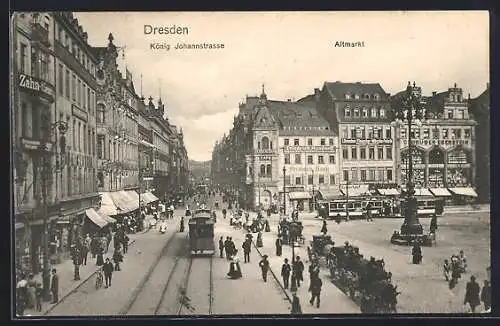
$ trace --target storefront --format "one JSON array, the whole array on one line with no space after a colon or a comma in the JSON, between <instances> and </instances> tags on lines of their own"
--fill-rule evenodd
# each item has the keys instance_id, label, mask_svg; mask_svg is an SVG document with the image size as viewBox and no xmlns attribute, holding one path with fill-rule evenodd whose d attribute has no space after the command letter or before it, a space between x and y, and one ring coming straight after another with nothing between
<instances>
[{"instance_id":1,"label":"storefront","mask_svg":"<svg viewBox=\"0 0 500 326\"><path fill-rule=\"evenodd\" d=\"M305 207L310 207L310 203L309 202L312 198L311 194L309 192L303 191L296 191L288 193L289 202L292 209L297 209L300 211L304 211Z\"/></svg>"}]
</instances>

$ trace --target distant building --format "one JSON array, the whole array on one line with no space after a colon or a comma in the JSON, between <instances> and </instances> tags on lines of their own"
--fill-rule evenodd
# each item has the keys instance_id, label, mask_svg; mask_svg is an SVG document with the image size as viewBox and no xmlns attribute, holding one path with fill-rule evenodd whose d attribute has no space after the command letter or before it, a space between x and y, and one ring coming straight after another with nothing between
<instances>
[{"instance_id":1,"label":"distant building","mask_svg":"<svg viewBox=\"0 0 500 326\"><path fill-rule=\"evenodd\" d=\"M488 83L485 91L476 98L469 101L469 111L474 117L477 124L475 128L476 144L480 145L476 147L476 160L476 188L481 202L490 203L490 198L491 186L490 181L491 177L490 170L491 166L490 139L490 126L491 122L490 117L490 87Z\"/></svg>"},{"instance_id":2,"label":"distant building","mask_svg":"<svg viewBox=\"0 0 500 326\"><path fill-rule=\"evenodd\" d=\"M418 97L424 111L424 119L419 123L414 123L409 131L407 125L396 130L396 141L400 155L396 155L396 163L398 167L398 182L403 185L407 184L408 154L408 132L410 132L413 146L413 181L417 187L428 188L473 188L475 181L475 122L469 113L467 101L463 96L463 90L456 85L441 93L433 92L432 96L427 97L423 96L421 88L412 83L414 94ZM406 91L401 91L392 97L393 110L397 110L401 104L401 99ZM470 196L474 195L473 191L468 190Z\"/></svg>"},{"instance_id":3,"label":"distant building","mask_svg":"<svg viewBox=\"0 0 500 326\"><path fill-rule=\"evenodd\" d=\"M335 133L338 133L339 145L339 161L341 174L339 182L343 184L343 190L348 183L352 194L361 190L365 192L371 187L373 191L378 188L395 187L396 180L394 160L395 146L393 139L394 130L390 123L390 105L389 96L378 83L346 83L338 81L336 82L325 82L321 90L315 89L314 101L318 110L327 120ZM313 96L309 97L298 101L311 101ZM359 187L363 184L367 187Z\"/></svg>"},{"instance_id":4,"label":"distant building","mask_svg":"<svg viewBox=\"0 0 500 326\"><path fill-rule=\"evenodd\" d=\"M246 102L241 104L239 114L235 118L234 127L222 141L216 144L212 161L212 174L218 183L234 190L241 205L255 208L261 206L266 209L273 205L283 205L283 197L288 210L298 207L309 211L312 203L312 190L338 188L339 181L337 135L332 131L327 121L319 115L314 107L295 102L268 100L264 90L259 97L247 97ZM285 197L282 193L285 185ZM229 178L224 174L228 171Z\"/></svg>"}]
</instances>

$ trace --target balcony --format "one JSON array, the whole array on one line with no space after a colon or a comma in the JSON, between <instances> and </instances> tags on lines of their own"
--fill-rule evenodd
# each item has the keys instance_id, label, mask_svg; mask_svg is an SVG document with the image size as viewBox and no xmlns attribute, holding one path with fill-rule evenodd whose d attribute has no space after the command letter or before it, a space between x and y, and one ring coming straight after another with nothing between
<instances>
[{"instance_id":1,"label":"balcony","mask_svg":"<svg viewBox=\"0 0 500 326\"><path fill-rule=\"evenodd\" d=\"M43 27L37 22L36 22L32 24L32 40L41 44L48 48L50 48L51 44L49 38L49 31Z\"/></svg>"}]
</instances>

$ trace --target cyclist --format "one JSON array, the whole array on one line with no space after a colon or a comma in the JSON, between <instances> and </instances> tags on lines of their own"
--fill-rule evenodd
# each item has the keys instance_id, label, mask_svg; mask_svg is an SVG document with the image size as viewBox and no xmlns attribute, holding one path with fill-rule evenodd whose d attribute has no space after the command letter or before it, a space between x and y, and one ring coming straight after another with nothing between
<instances>
[{"instance_id":1,"label":"cyclist","mask_svg":"<svg viewBox=\"0 0 500 326\"><path fill-rule=\"evenodd\" d=\"M98 289L102 287L103 285L104 278L103 273L102 267L98 267L96 276L97 275L96 279L95 288Z\"/></svg>"}]
</instances>

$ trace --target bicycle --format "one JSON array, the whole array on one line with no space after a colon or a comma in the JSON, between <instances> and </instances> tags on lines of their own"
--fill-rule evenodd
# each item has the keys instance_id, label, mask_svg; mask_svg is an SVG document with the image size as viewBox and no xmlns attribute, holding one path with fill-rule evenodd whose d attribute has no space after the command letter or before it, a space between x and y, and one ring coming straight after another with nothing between
<instances>
[{"instance_id":1,"label":"bicycle","mask_svg":"<svg viewBox=\"0 0 500 326\"><path fill-rule=\"evenodd\" d=\"M99 268L97 272L96 282L95 284L95 288L98 289L102 287L103 285L103 277L104 279L103 273L101 268Z\"/></svg>"}]
</instances>

